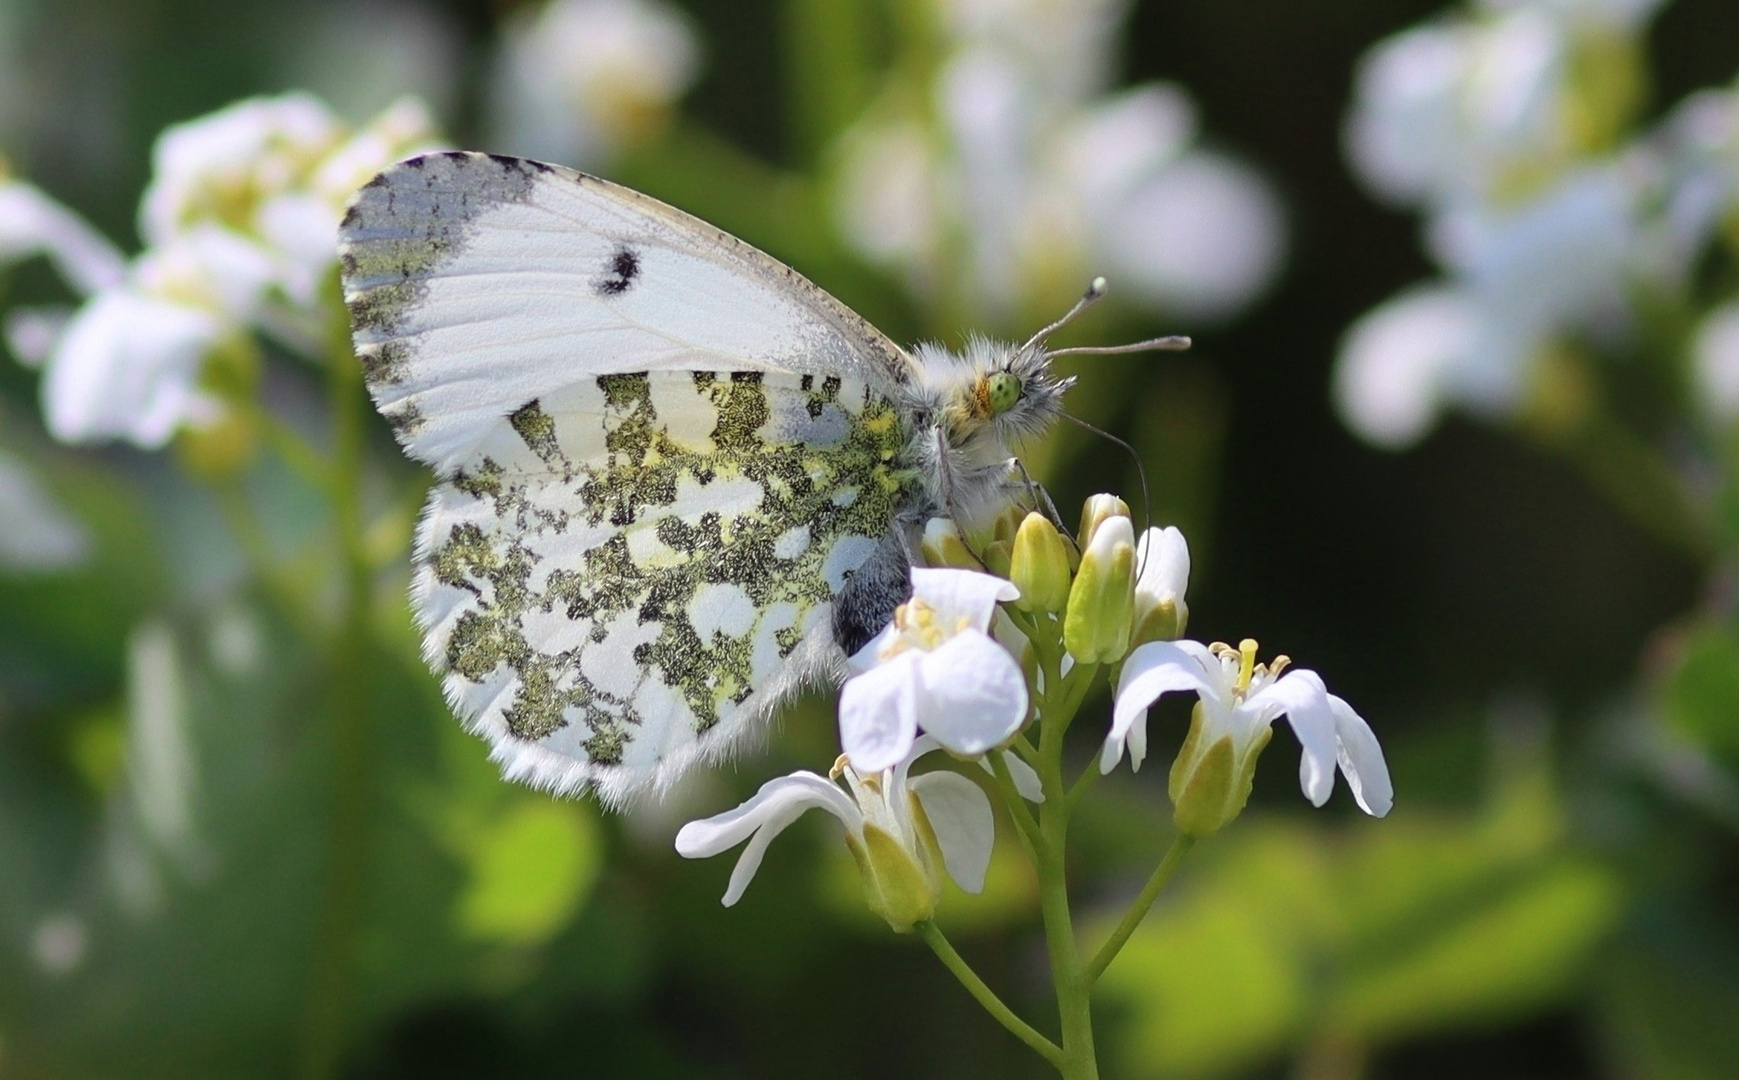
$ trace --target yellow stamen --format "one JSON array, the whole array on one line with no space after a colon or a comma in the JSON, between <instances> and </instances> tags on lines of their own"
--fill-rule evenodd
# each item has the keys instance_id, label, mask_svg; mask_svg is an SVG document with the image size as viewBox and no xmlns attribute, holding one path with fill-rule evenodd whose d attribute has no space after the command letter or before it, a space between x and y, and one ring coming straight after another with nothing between
<instances>
[{"instance_id":1,"label":"yellow stamen","mask_svg":"<svg viewBox=\"0 0 1739 1080\"><path fill-rule=\"evenodd\" d=\"M847 755L842 753L836 759L828 774L830 779L837 781L844 773L849 766L849 759Z\"/></svg>"},{"instance_id":2,"label":"yellow stamen","mask_svg":"<svg viewBox=\"0 0 1739 1080\"><path fill-rule=\"evenodd\" d=\"M1240 695L1247 690L1254 672L1255 657L1258 649L1258 644L1254 639L1246 638L1240 641L1238 648L1240 655L1240 667L1238 681L1236 689Z\"/></svg>"},{"instance_id":3,"label":"yellow stamen","mask_svg":"<svg viewBox=\"0 0 1739 1080\"><path fill-rule=\"evenodd\" d=\"M1291 662L1290 658L1284 654L1279 654L1268 664L1268 674L1273 678L1278 678L1282 672Z\"/></svg>"}]
</instances>

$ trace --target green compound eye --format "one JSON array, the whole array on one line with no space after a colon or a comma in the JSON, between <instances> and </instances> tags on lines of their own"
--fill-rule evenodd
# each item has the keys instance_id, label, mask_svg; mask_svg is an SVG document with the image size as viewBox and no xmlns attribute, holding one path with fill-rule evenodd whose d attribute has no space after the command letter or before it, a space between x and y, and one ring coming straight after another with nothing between
<instances>
[{"instance_id":1,"label":"green compound eye","mask_svg":"<svg viewBox=\"0 0 1739 1080\"><path fill-rule=\"evenodd\" d=\"M1022 380L1008 372L991 375L988 379L987 392L989 408L993 415L1000 414L1009 410L1020 400L1023 390Z\"/></svg>"}]
</instances>

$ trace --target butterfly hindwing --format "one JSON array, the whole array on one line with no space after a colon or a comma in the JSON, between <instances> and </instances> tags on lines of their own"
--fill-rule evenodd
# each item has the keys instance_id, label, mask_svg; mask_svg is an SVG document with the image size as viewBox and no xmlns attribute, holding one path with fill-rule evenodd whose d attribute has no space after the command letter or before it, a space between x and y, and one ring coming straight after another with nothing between
<instances>
[{"instance_id":1,"label":"butterfly hindwing","mask_svg":"<svg viewBox=\"0 0 1739 1080\"><path fill-rule=\"evenodd\" d=\"M479 443L471 464L435 490L419 536L419 566L413 597L433 664L446 669L446 690L459 713L493 743L508 775L561 791L592 789L612 803L668 782L689 762L717 756L752 728L774 700L833 656L829 611L850 575L883 543L910 481L894 465L902 437L891 404L861 380L786 373L656 371L587 377L516 408Z\"/></svg>"}]
</instances>

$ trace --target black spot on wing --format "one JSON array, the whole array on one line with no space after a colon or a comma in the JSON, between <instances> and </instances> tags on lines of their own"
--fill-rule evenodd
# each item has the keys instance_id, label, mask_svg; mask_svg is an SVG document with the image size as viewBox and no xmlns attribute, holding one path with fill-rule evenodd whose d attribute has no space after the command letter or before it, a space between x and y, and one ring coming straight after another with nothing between
<instances>
[{"instance_id":1,"label":"black spot on wing","mask_svg":"<svg viewBox=\"0 0 1739 1080\"><path fill-rule=\"evenodd\" d=\"M594 284L595 291L601 296L614 296L626 293L640 275L640 258L632 249L620 245L612 254L606 264L604 275Z\"/></svg>"}]
</instances>

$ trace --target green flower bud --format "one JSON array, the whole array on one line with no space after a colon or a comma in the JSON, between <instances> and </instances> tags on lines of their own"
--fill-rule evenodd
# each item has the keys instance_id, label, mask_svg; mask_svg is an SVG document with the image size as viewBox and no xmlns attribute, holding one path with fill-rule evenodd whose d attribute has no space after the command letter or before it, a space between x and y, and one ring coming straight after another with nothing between
<instances>
[{"instance_id":1,"label":"green flower bud","mask_svg":"<svg viewBox=\"0 0 1739 1080\"><path fill-rule=\"evenodd\" d=\"M1042 513L1028 513L1016 534L1011 554L1009 579L1022 593L1015 603L1021 610L1054 613L1062 611L1068 597L1071 577L1068 545L1056 527Z\"/></svg>"},{"instance_id":2,"label":"green flower bud","mask_svg":"<svg viewBox=\"0 0 1739 1080\"><path fill-rule=\"evenodd\" d=\"M927 566L934 568L981 569L980 563L966 546L955 523L947 518L935 517L927 520L920 544L920 550Z\"/></svg>"},{"instance_id":3,"label":"green flower bud","mask_svg":"<svg viewBox=\"0 0 1739 1080\"><path fill-rule=\"evenodd\" d=\"M1101 523L1109 518L1121 516L1128 519L1131 515L1129 506L1121 499L1111 494L1096 494L1085 500L1077 540L1083 550L1091 544L1095 532Z\"/></svg>"},{"instance_id":4,"label":"green flower bud","mask_svg":"<svg viewBox=\"0 0 1739 1080\"><path fill-rule=\"evenodd\" d=\"M1011 542L999 539L985 544L982 551L983 561L983 569L996 576L1006 578L1011 574Z\"/></svg>"},{"instance_id":5,"label":"green flower bud","mask_svg":"<svg viewBox=\"0 0 1739 1080\"><path fill-rule=\"evenodd\" d=\"M1194 707L1189 735L1171 769L1168 788L1174 807L1174 822L1180 831L1196 839L1207 839L1237 817L1244 807L1251 792L1257 759L1272 737L1272 727L1263 726L1240 752L1231 734L1222 734L1211 742L1204 735L1204 708L1199 702Z\"/></svg>"},{"instance_id":6,"label":"green flower bud","mask_svg":"<svg viewBox=\"0 0 1739 1080\"><path fill-rule=\"evenodd\" d=\"M907 792L917 841L917 851L909 850L894 836L876 824L865 823L861 839L847 833L846 842L860 870L865 899L871 910L885 920L896 933L908 933L916 924L932 917L941 899L942 887L939 870L943 863L939 842L919 800Z\"/></svg>"},{"instance_id":7,"label":"green flower bud","mask_svg":"<svg viewBox=\"0 0 1739 1080\"><path fill-rule=\"evenodd\" d=\"M1092 538L1081 557L1080 566L1068 598L1064 622L1064 644L1077 663L1102 663L1120 660L1128 650L1133 619L1136 550L1132 524L1127 516L1115 515L1102 518L1094 527Z\"/></svg>"}]
</instances>

